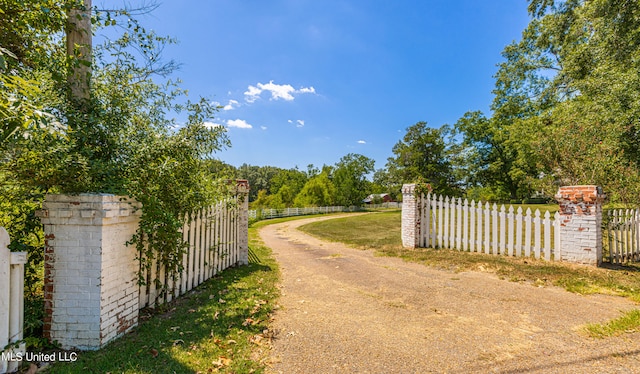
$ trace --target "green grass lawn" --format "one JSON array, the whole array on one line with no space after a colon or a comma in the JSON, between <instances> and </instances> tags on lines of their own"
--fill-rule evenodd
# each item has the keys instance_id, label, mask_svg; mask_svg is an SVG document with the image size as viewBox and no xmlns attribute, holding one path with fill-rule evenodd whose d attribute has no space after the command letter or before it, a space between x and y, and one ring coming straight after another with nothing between
<instances>
[{"instance_id":1,"label":"green grass lawn","mask_svg":"<svg viewBox=\"0 0 640 374\"><path fill-rule=\"evenodd\" d=\"M48 373L209 373L215 372L242 373L264 372L270 335L268 330L270 314L280 293L276 286L280 272L269 250L259 241L255 227L250 229L250 265L228 269L181 298L145 316L135 330L98 351L92 352L80 352L76 363L58 363L49 369Z\"/></svg>"}]
</instances>

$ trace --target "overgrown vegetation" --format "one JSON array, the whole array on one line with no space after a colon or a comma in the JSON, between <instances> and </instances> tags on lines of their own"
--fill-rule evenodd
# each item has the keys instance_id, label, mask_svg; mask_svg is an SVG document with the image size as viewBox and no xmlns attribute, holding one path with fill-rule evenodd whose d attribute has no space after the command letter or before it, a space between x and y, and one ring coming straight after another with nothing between
<instances>
[{"instance_id":1,"label":"overgrown vegetation","mask_svg":"<svg viewBox=\"0 0 640 374\"><path fill-rule=\"evenodd\" d=\"M185 247L180 232L185 214L229 195L223 174L211 174L208 160L214 152L230 145L223 127L205 126L218 109L203 97L193 101L179 84L166 78L177 66L174 61L162 62L160 51L173 40L145 29L133 15L152 10L153 5L139 9L103 10L87 7L88 0L41 0L33 1L1 0L0 5L0 140L0 196L0 224L7 229L12 239L11 250L28 252L26 292L28 306L37 305L42 296L43 233L35 211L41 208L44 195L51 193L110 193L130 196L143 204L142 223L132 242L141 250L143 262L157 257L168 269L179 270L181 254ZM75 22L83 18L82 13L91 18L90 30L78 30L85 34L116 26L122 32L98 45L74 45L69 52L65 47L65 38L79 27ZM37 334L41 312L27 309L27 335ZM87 92L79 96L73 91L80 80L85 84Z\"/></svg>"},{"instance_id":2,"label":"overgrown vegetation","mask_svg":"<svg viewBox=\"0 0 640 374\"><path fill-rule=\"evenodd\" d=\"M273 334L268 329L270 314L274 311L279 291L276 285L279 275L279 270L270 250L262 244L257 235L258 228L274 221L257 224L249 230L250 238L249 265L225 270L186 295L147 314L138 327L122 338L108 345L99 351L78 353L78 361L74 363L59 362L47 372L54 373L208 373L214 372L233 373L262 373L268 363L268 351Z\"/></svg>"}]
</instances>

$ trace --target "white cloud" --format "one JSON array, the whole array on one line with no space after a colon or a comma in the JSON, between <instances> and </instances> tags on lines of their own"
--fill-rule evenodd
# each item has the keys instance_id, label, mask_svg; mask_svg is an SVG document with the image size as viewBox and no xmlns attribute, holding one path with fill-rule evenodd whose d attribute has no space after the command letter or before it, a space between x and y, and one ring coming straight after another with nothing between
<instances>
[{"instance_id":1,"label":"white cloud","mask_svg":"<svg viewBox=\"0 0 640 374\"><path fill-rule=\"evenodd\" d=\"M265 126L261 126L259 127L263 130L267 130L267 127Z\"/></svg>"},{"instance_id":2,"label":"white cloud","mask_svg":"<svg viewBox=\"0 0 640 374\"><path fill-rule=\"evenodd\" d=\"M233 100L229 100L228 104L223 107L223 110L226 111L233 110L240 106L240 104L238 101L231 99Z\"/></svg>"},{"instance_id":3,"label":"white cloud","mask_svg":"<svg viewBox=\"0 0 640 374\"><path fill-rule=\"evenodd\" d=\"M294 122L291 120L286 121L291 124Z\"/></svg>"},{"instance_id":4,"label":"white cloud","mask_svg":"<svg viewBox=\"0 0 640 374\"><path fill-rule=\"evenodd\" d=\"M249 124L244 120L238 119L234 120L228 120L227 122L227 126L231 128L249 129L253 128L253 126Z\"/></svg>"},{"instance_id":5,"label":"white cloud","mask_svg":"<svg viewBox=\"0 0 640 374\"><path fill-rule=\"evenodd\" d=\"M288 84L280 85L274 83L271 80L268 84L257 83L257 86L249 85L247 91L244 93L246 102L252 103L259 99L262 93L266 91L271 94L270 100L279 100L292 101L295 99L294 94L315 93L315 87L302 87L297 90L292 86Z\"/></svg>"},{"instance_id":6,"label":"white cloud","mask_svg":"<svg viewBox=\"0 0 640 374\"><path fill-rule=\"evenodd\" d=\"M245 96L245 100L250 103L252 103L258 99L262 91L262 90L256 87L250 85L247 90L244 94Z\"/></svg>"},{"instance_id":7,"label":"white cloud","mask_svg":"<svg viewBox=\"0 0 640 374\"><path fill-rule=\"evenodd\" d=\"M362 140L358 140L357 143L360 144L366 144L366 141Z\"/></svg>"},{"instance_id":8,"label":"white cloud","mask_svg":"<svg viewBox=\"0 0 640 374\"><path fill-rule=\"evenodd\" d=\"M305 123L305 121L303 120L299 120L295 121L297 122L296 128L297 127L299 128L304 127Z\"/></svg>"},{"instance_id":9,"label":"white cloud","mask_svg":"<svg viewBox=\"0 0 640 374\"><path fill-rule=\"evenodd\" d=\"M316 93L314 87L310 87L304 88L304 87L299 90L296 92L303 93Z\"/></svg>"}]
</instances>

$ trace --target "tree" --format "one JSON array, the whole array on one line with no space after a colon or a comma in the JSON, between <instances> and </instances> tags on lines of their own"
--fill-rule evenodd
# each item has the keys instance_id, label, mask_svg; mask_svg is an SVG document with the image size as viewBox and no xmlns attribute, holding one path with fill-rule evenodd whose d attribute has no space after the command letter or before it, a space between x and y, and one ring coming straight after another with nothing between
<instances>
[{"instance_id":1,"label":"tree","mask_svg":"<svg viewBox=\"0 0 640 374\"><path fill-rule=\"evenodd\" d=\"M249 201L255 200L259 191L264 190L268 193L271 189L271 183L273 179L282 169L271 166L259 166L249 165L245 163L238 168L238 176L242 179L248 180L251 187L249 195Z\"/></svg>"},{"instance_id":2,"label":"tree","mask_svg":"<svg viewBox=\"0 0 640 374\"><path fill-rule=\"evenodd\" d=\"M472 190L476 191L484 189L489 195L484 194L484 198L492 200L521 199L529 197L531 193L528 177L535 177L537 171L530 164L521 162L520 153L521 147L513 145L510 132L514 130L507 120L502 120L497 116L488 119L480 112L468 112L454 124L454 134L460 134L461 140L455 146L455 155L452 159L460 181L465 185L467 192Z\"/></svg>"},{"instance_id":3,"label":"tree","mask_svg":"<svg viewBox=\"0 0 640 374\"><path fill-rule=\"evenodd\" d=\"M625 195L633 196L640 192L640 126L637 120L640 115L640 77L637 73L640 68L638 56L640 49L640 3L631 1L606 0L598 1L571 1L531 0L529 7L533 19L523 34L523 39L505 48L506 61L501 64L497 77L493 116L510 120L511 133L521 136L520 141L510 143L519 146L520 160L534 161L543 178L536 181L539 187L552 192L561 184L598 184L604 186L614 199L623 199Z\"/></svg>"},{"instance_id":4,"label":"tree","mask_svg":"<svg viewBox=\"0 0 640 374\"><path fill-rule=\"evenodd\" d=\"M438 129L428 127L427 122L419 122L409 127L404 137L393 148L394 157L388 159L387 170L399 183L412 183L421 179L431 184L435 193L459 195L459 190L456 182L453 178L453 173L445 142L443 138L444 128Z\"/></svg>"},{"instance_id":5,"label":"tree","mask_svg":"<svg viewBox=\"0 0 640 374\"><path fill-rule=\"evenodd\" d=\"M332 206L336 203L334 197L336 193L335 187L330 178L330 168L325 167L322 172L308 180L300 192L296 197L294 203L296 207L328 206Z\"/></svg>"},{"instance_id":6,"label":"tree","mask_svg":"<svg viewBox=\"0 0 640 374\"><path fill-rule=\"evenodd\" d=\"M361 206L363 200L368 194L368 184L367 175L374 171L374 165L375 161L363 155L350 153L340 159L333 172L333 181L336 191L336 202L338 205L351 206Z\"/></svg>"},{"instance_id":7,"label":"tree","mask_svg":"<svg viewBox=\"0 0 640 374\"><path fill-rule=\"evenodd\" d=\"M296 195L301 191L308 179L306 174L296 168L291 169L281 169L271 180L271 193L279 197L278 199L284 206L289 207L293 206Z\"/></svg>"}]
</instances>

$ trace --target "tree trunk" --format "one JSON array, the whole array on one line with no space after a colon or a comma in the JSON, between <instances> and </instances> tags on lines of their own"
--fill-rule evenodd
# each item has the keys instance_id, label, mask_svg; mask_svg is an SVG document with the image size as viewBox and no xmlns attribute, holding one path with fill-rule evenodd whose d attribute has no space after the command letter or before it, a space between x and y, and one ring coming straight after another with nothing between
<instances>
[{"instance_id":1,"label":"tree trunk","mask_svg":"<svg viewBox=\"0 0 640 374\"><path fill-rule=\"evenodd\" d=\"M90 97L90 88L92 53L91 7L91 0L83 0L83 5L78 8L71 9L68 14L66 30L67 42L67 55L69 59L69 67L67 79L69 86L71 100L77 105L79 109L86 108L86 104Z\"/></svg>"}]
</instances>

